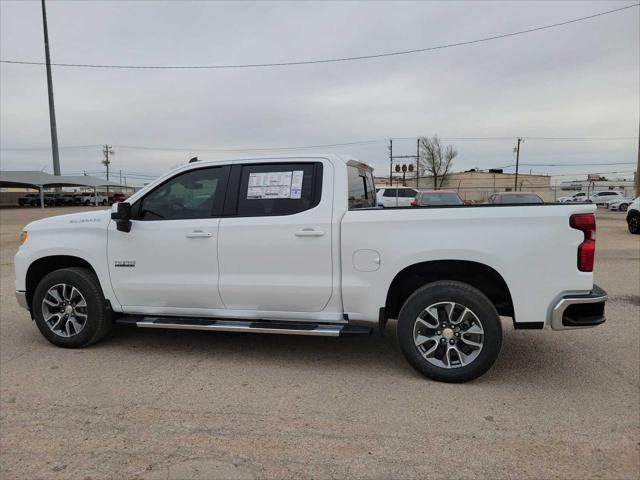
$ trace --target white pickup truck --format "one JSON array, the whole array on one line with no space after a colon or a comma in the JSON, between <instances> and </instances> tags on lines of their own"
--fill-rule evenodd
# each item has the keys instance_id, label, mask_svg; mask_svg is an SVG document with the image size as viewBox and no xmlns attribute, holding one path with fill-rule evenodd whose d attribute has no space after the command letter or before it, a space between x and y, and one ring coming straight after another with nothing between
<instances>
[{"instance_id":1,"label":"white pickup truck","mask_svg":"<svg viewBox=\"0 0 640 480\"><path fill-rule=\"evenodd\" d=\"M590 327L603 323L606 293L593 283L595 235L594 204L487 205L377 209L372 168L351 158L333 155L317 156L271 157L192 163L171 171L110 210L85 212L48 218L26 225L15 261L17 299L29 311L40 331L50 342L63 347L84 347L102 338L115 323L152 328L332 336L370 334L375 326L383 332L388 319L397 319L397 337L404 355L419 372L433 379L451 382L468 381L486 372L498 356L502 340L502 317L510 317L514 328L563 330Z\"/></svg>"}]
</instances>

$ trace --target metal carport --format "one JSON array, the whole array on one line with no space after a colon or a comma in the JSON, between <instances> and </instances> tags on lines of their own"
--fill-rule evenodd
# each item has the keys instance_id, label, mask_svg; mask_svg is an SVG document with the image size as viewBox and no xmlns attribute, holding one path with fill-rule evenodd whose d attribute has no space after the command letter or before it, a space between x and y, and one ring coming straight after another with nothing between
<instances>
[{"instance_id":1,"label":"metal carport","mask_svg":"<svg viewBox=\"0 0 640 480\"><path fill-rule=\"evenodd\" d=\"M94 192L94 197L97 207L97 187L123 187L122 185L99 178L90 176L55 176L45 172L39 171L0 171L0 187L15 188L31 188L39 190L41 207L44 208L44 188L67 187L71 186L92 187Z\"/></svg>"}]
</instances>

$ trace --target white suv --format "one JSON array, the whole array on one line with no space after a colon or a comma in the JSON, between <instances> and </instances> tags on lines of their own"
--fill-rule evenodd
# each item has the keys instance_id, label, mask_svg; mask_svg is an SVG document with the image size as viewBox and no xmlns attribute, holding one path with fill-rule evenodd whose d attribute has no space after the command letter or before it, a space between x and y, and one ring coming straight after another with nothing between
<instances>
[{"instance_id":1,"label":"white suv","mask_svg":"<svg viewBox=\"0 0 640 480\"><path fill-rule=\"evenodd\" d=\"M640 197L636 197L636 198L629 206L627 210L627 221L629 232L633 234L640 234Z\"/></svg>"},{"instance_id":2,"label":"white suv","mask_svg":"<svg viewBox=\"0 0 640 480\"><path fill-rule=\"evenodd\" d=\"M377 205L387 208L390 207L409 207L414 200L418 192L416 189L408 187L384 187L377 190Z\"/></svg>"},{"instance_id":3,"label":"white suv","mask_svg":"<svg viewBox=\"0 0 640 480\"><path fill-rule=\"evenodd\" d=\"M618 191L609 190L597 192L589 196L589 201L590 201L598 206L606 205L607 202L615 198L624 198L624 193Z\"/></svg>"}]
</instances>

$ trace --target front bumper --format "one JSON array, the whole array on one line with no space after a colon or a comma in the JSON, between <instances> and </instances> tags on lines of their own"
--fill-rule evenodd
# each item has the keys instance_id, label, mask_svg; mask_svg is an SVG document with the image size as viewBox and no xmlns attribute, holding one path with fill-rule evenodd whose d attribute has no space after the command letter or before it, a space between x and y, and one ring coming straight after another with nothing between
<instances>
[{"instance_id":1,"label":"front bumper","mask_svg":"<svg viewBox=\"0 0 640 480\"><path fill-rule=\"evenodd\" d=\"M597 285L594 285L592 291L587 294L581 295L568 295L560 299L552 310L551 319L551 327L555 330L562 330L593 327L604 323L606 319L604 312L605 303L608 297L607 293Z\"/></svg>"},{"instance_id":2,"label":"front bumper","mask_svg":"<svg viewBox=\"0 0 640 480\"><path fill-rule=\"evenodd\" d=\"M18 303L22 308L29 309L27 300L26 296L26 292L22 291L16 291L16 298Z\"/></svg>"}]
</instances>

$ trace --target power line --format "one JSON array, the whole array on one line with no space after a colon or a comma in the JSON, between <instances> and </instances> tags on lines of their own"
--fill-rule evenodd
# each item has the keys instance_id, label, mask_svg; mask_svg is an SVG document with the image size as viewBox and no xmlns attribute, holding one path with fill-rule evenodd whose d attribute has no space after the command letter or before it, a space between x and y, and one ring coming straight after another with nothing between
<instances>
[{"instance_id":1,"label":"power line","mask_svg":"<svg viewBox=\"0 0 640 480\"><path fill-rule=\"evenodd\" d=\"M471 40L415 49L367 55L326 59L262 63L179 66L121 65L97 64L63 63L51 63L52 66L86 68L142 69L224 69L257 68L295 66L304 65L333 63L364 60L420 53L474 44L511 37L567 25L596 18L639 6L640 2L622 7L582 17L543 26L528 28L528 29ZM0 60L0 63L28 65L45 65L44 62L13 60Z\"/></svg>"},{"instance_id":2,"label":"power line","mask_svg":"<svg viewBox=\"0 0 640 480\"><path fill-rule=\"evenodd\" d=\"M389 140L386 139L382 140L367 140L328 144L294 146L276 147L243 147L222 148L178 147L163 147L143 146L121 145L114 145L122 149L145 150L174 151L186 152L197 151L226 152L268 151L279 150L279 151L288 150L296 150L322 148L327 148L345 146L350 146L372 144L385 142Z\"/></svg>"},{"instance_id":3,"label":"power line","mask_svg":"<svg viewBox=\"0 0 640 480\"><path fill-rule=\"evenodd\" d=\"M0 147L0 150L5 151L29 151L46 150L50 150L51 147L38 146L36 147ZM76 149L97 148L103 145L95 145L79 145L59 146L59 149Z\"/></svg>"},{"instance_id":4,"label":"power line","mask_svg":"<svg viewBox=\"0 0 640 480\"><path fill-rule=\"evenodd\" d=\"M228 153L237 152L260 151L275 151L298 150L321 148L328 148L386 143L389 139L371 139L367 140L354 141L339 143L294 146L272 147L251 146L246 148L240 147L219 148L207 147L176 147L154 146L114 145L112 146L122 149L141 150L186 152L203 151ZM638 141L638 136L620 137L531 137L525 136L526 141L584 141L588 142L597 141ZM439 137L445 141L514 141L518 136L502 136L500 137ZM26 151L49 150L51 147L39 146L31 147L0 147L0 151ZM60 146L59 149L76 149L101 148L103 145L95 144L93 145L76 145ZM415 141L415 137L393 137L394 140L408 140Z\"/></svg>"},{"instance_id":5,"label":"power line","mask_svg":"<svg viewBox=\"0 0 640 480\"><path fill-rule=\"evenodd\" d=\"M580 166L596 166L619 165L631 165L636 163L634 162L605 162L603 163L576 163L554 164L530 163L521 163L518 165L523 166L550 167L557 167ZM514 164L501 167L497 167L504 169L517 166Z\"/></svg>"},{"instance_id":6,"label":"power line","mask_svg":"<svg viewBox=\"0 0 640 480\"><path fill-rule=\"evenodd\" d=\"M388 142L388 139L373 139L371 140L353 141L349 142L325 144L271 147L262 147L258 146L244 147L214 148L204 147L165 147L121 145L115 145L117 148L139 150L174 151L185 152L202 151L228 153L238 153L256 151L254 152L281 151L288 151L323 148L332 148L346 146L351 146L368 145ZM442 137L441 139L447 141L488 141L493 140L508 141L512 141L518 137ZM614 141L631 140L636 141L638 137L578 137L570 139L574 141ZM543 141L563 141L568 139L568 137L563 138L545 137L524 137L528 140ZM415 141L416 137L394 137L393 140L410 140Z\"/></svg>"},{"instance_id":7,"label":"power line","mask_svg":"<svg viewBox=\"0 0 640 480\"><path fill-rule=\"evenodd\" d=\"M526 137L527 140L546 141L609 141L632 140L637 140L638 137Z\"/></svg>"}]
</instances>

